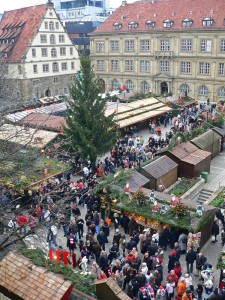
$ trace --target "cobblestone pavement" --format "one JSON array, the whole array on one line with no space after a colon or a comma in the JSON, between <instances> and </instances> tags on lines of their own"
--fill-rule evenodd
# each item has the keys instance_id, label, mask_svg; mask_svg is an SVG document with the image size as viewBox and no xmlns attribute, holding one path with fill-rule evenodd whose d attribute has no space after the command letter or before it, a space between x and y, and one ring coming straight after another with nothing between
<instances>
[{"instance_id":1,"label":"cobblestone pavement","mask_svg":"<svg viewBox=\"0 0 225 300\"><path fill-rule=\"evenodd\" d=\"M209 174L208 183L206 183L204 188L209 189L214 191L219 188L219 186L225 185L225 154L220 154L211 161L211 173ZM217 259L222 249L222 246L219 237L219 241L217 243L213 243L209 240L201 250L201 251L207 258L209 263L213 265L215 272L215 287L219 286L218 285L219 279L219 270L216 270ZM58 244L62 246L66 250L66 239L63 235L63 230L59 229L57 240ZM164 265L164 278L167 274L167 268L168 256L171 250L172 249L168 249L165 253L165 257L163 265ZM111 223L110 231L110 235L109 242L106 246L107 253L112 244L112 238L114 231L114 227ZM41 230L41 234L38 238L42 246L46 245L46 237L44 233L45 228L44 230ZM143 136L145 142L147 141L150 135L148 129L144 129L138 134ZM185 274L186 270L185 255L182 255L180 261L182 266L183 274ZM161 125L162 137L165 138L165 133L170 129L169 127L165 128ZM83 219L86 213L86 207L79 206ZM196 286L197 283L199 283L199 278L193 275L193 284ZM79 251L75 249L77 257L79 257ZM86 226L84 226L85 230L86 233ZM124 229L121 229L122 234ZM196 270L194 267L194 274ZM47 229L46 234L47 236Z\"/></svg>"}]
</instances>

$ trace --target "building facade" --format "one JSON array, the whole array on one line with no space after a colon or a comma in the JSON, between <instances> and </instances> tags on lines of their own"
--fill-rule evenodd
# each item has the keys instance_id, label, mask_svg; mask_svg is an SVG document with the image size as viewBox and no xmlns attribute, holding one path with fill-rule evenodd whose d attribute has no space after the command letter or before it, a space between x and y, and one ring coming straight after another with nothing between
<instances>
[{"instance_id":1,"label":"building facade","mask_svg":"<svg viewBox=\"0 0 225 300\"><path fill-rule=\"evenodd\" d=\"M138 92L152 91L153 93L165 95L171 93L178 96L185 93L196 99L203 100L210 98L213 102L225 98L225 2L221 0L215 2L210 0L154 0L150 1L138 1L128 5L125 0L120 7L91 35L91 54L96 74L105 80L107 90L116 89L124 84L128 89Z\"/></svg>"},{"instance_id":2,"label":"building facade","mask_svg":"<svg viewBox=\"0 0 225 300\"><path fill-rule=\"evenodd\" d=\"M16 99L30 100L34 98L37 99L47 96L53 96L57 95L68 94L68 86L72 81L79 68L79 62L78 53L60 21L50 0L49 0L47 4L34 6L6 12L4 14L0 26L0 56L1 68L4 69L4 76L8 83L1 87L1 95L6 98L5 87L11 90L11 96Z\"/></svg>"}]
</instances>

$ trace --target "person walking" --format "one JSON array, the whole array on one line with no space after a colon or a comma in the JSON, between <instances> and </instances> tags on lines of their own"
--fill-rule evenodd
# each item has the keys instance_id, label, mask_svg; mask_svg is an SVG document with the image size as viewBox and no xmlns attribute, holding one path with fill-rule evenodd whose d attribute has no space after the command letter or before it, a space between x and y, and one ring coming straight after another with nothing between
<instances>
[{"instance_id":1,"label":"person walking","mask_svg":"<svg viewBox=\"0 0 225 300\"><path fill-rule=\"evenodd\" d=\"M101 245L102 249L102 250L106 251L105 250L106 236L103 230L103 228L100 228L100 230L98 234L97 235L97 240L100 245Z\"/></svg>"},{"instance_id":2,"label":"person walking","mask_svg":"<svg viewBox=\"0 0 225 300\"><path fill-rule=\"evenodd\" d=\"M186 257L187 273L193 273L193 267L194 261L195 261L197 257L197 253L196 252L193 248L193 246L191 246L189 251L187 252Z\"/></svg>"},{"instance_id":3,"label":"person walking","mask_svg":"<svg viewBox=\"0 0 225 300\"><path fill-rule=\"evenodd\" d=\"M84 220L80 217L82 216L78 216L76 221L78 232L79 238L80 240L82 236L83 237L84 222Z\"/></svg>"},{"instance_id":4,"label":"person walking","mask_svg":"<svg viewBox=\"0 0 225 300\"><path fill-rule=\"evenodd\" d=\"M217 235L219 235L219 224L218 226L217 221L213 221L211 232L212 236L212 242L217 242Z\"/></svg>"},{"instance_id":5,"label":"person walking","mask_svg":"<svg viewBox=\"0 0 225 300\"><path fill-rule=\"evenodd\" d=\"M52 232L53 236L53 243L54 243L56 247L58 247L57 240L56 242L58 230L56 225L54 224L52 224L50 228Z\"/></svg>"}]
</instances>

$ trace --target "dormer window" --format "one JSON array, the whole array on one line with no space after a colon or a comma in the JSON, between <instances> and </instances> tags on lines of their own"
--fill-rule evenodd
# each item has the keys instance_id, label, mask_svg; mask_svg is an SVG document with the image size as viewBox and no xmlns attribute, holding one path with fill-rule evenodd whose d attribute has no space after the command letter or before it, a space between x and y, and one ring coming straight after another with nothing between
<instances>
[{"instance_id":1,"label":"dormer window","mask_svg":"<svg viewBox=\"0 0 225 300\"><path fill-rule=\"evenodd\" d=\"M120 30L122 26L122 24L118 22L115 22L113 25L113 29L118 30Z\"/></svg>"},{"instance_id":2,"label":"dormer window","mask_svg":"<svg viewBox=\"0 0 225 300\"><path fill-rule=\"evenodd\" d=\"M192 25L193 21L191 19L185 18L182 22L182 26L185 27L190 27Z\"/></svg>"},{"instance_id":3,"label":"dormer window","mask_svg":"<svg viewBox=\"0 0 225 300\"><path fill-rule=\"evenodd\" d=\"M128 24L128 28L131 29L136 29L138 25L138 23L133 21L132 21Z\"/></svg>"},{"instance_id":4,"label":"dormer window","mask_svg":"<svg viewBox=\"0 0 225 300\"><path fill-rule=\"evenodd\" d=\"M204 18L202 21L202 25L203 27L207 27L212 26L213 22L213 19L208 17Z\"/></svg>"},{"instance_id":5,"label":"dormer window","mask_svg":"<svg viewBox=\"0 0 225 300\"><path fill-rule=\"evenodd\" d=\"M150 20L146 22L145 25L146 28L153 28L155 26L155 22Z\"/></svg>"},{"instance_id":6,"label":"dormer window","mask_svg":"<svg viewBox=\"0 0 225 300\"><path fill-rule=\"evenodd\" d=\"M174 22L170 19L166 19L163 23L163 27L165 28L169 28L173 26Z\"/></svg>"}]
</instances>

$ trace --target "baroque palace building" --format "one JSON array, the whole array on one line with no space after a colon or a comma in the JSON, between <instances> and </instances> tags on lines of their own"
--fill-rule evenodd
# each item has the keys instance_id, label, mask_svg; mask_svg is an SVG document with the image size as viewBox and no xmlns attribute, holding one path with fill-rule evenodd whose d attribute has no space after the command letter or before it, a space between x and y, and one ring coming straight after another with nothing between
<instances>
[{"instance_id":1,"label":"baroque palace building","mask_svg":"<svg viewBox=\"0 0 225 300\"><path fill-rule=\"evenodd\" d=\"M106 90L116 89L124 84L128 89L137 92L151 92L164 95L170 93L178 96L185 93L196 99L203 100L208 98L212 101L217 101L225 98L225 0L146 0L129 4L125 1L112 15L91 34L91 56L95 69L96 74L104 79Z\"/></svg>"}]
</instances>

